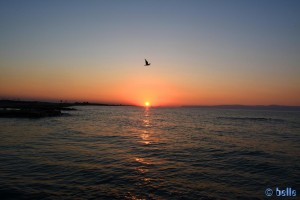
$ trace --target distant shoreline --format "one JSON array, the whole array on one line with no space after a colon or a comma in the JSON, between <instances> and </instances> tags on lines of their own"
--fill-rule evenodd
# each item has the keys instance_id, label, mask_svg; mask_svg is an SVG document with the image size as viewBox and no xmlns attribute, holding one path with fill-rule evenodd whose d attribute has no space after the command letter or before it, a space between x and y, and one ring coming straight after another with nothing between
<instances>
[{"instance_id":1,"label":"distant shoreline","mask_svg":"<svg viewBox=\"0 0 300 200\"><path fill-rule=\"evenodd\" d=\"M113 104L101 103L97 103L81 102L77 102L73 103L70 104L73 104L75 106L79 106L77 105L82 106L134 106L136 105L122 104Z\"/></svg>"},{"instance_id":2,"label":"distant shoreline","mask_svg":"<svg viewBox=\"0 0 300 200\"><path fill-rule=\"evenodd\" d=\"M13 107L32 106L52 106L59 105L64 107L77 106L77 105L84 106L91 106L89 105L96 106L133 106L135 105L119 104L100 103L81 102L56 102L44 101L18 100L0 100L0 108L13 106Z\"/></svg>"},{"instance_id":3,"label":"distant shoreline","mask_svg":"<svg viewBox=\"0 0 300 200\"><path fill-rule=\"evenodd\" d=\"M62 102L58 103L49 102L35 101L25 101L5 100L0 100L0 117L3 118L33 118L52 117L65 115L66 114L61 111L72 111L77 109L70 107L75 106L127 106L129 105L115 104L108 104L92 103L84 102L66 103Z\"/></svg>"}]
</instances>

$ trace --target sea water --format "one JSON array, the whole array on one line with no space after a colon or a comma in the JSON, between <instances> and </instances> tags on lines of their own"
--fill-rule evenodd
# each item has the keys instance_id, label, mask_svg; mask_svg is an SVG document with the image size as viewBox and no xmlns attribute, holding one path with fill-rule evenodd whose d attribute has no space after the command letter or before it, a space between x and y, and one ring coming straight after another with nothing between
<instances>
[{"instance_id":1,"label":"sea water","mask_svg":"<svg viewBox=\"0 0 300 200\"><path fill-rule=\"evenodd\" d=\"M214 108L149 108L135 107L77 106L77 110L63 116L37 119L0 119L0 199L198 199L265 199L271 190L275 191L270 195L276 195L276 188L283 190L290 188L300 194L300 160L299 156L300 148L300 111L218 109Z\"/></svg>"}]
</instances>

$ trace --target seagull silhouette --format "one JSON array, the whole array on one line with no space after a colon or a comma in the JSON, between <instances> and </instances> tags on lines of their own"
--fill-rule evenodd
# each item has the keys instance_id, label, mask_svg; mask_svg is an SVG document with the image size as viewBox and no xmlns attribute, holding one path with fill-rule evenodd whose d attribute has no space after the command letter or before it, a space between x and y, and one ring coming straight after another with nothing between
<instances>
[{"instance_id":1,"label":"seagull silhouette","mask_svg":"<svg viewBox=\"0 0 300 200\"><path fill-rule=\"evenodd\" d=\"M145 65L143 66L148 66L152 63L147 63L149 62L145 59Z\"/></svg>"}]
</instances>

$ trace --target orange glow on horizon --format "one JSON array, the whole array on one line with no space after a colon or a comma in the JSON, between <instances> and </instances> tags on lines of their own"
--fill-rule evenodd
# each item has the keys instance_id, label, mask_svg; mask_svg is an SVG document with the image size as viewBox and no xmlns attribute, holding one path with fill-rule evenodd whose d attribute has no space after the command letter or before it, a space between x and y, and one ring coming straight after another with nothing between
<instances>
[{"instance_id":1,"label":"orange glow on horizon","mask_svg":"<svg viewBox=\"0 0 300 200\"><path fill-rule=\"evenodd\" d=\"M159 70L169 66L157 67L147 71L142 68L132 68L128 67L128 70L109 71L92 71L93 73L84 71L79 67L70 71L62 67L59 72L48 68L42 71L34 67L27 66L17 70L12 67L5 70L0 74L1 83L0 86L0 98L12 98L44 100L53 100L82 101L118 104L126 104L149 107L192 105L212 105L233 104L256 105L268 105L272 104L287 105L300 105L298 81L293 85L284 85L270 79L263 81L252 82L252 79L245 79L235 82L233 78L229 80L225 77L216 75L213 80L210 76L203 76L201 79L188 73L178 74ZM266 85L266 81L271 84ZM149 101L149 106L145 104Z\"/></svg>"}]
</instances>

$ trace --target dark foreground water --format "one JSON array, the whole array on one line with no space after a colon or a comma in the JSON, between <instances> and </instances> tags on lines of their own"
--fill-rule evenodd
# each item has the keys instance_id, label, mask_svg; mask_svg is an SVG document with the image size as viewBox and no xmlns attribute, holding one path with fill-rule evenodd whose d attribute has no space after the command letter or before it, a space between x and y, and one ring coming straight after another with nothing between
<instances>
[{"instance_id":1,"label":"dark foreground water","mask_svg":"<svg viewBox=\"0 0 300 200\"><path fill-rule=\"evenodd\" d=\"M291 188L296 191L299 198L300 192L300 112L240 110L229 110L202 108L153 108L147 109L136 107L80 107L69 116L38 119L0 119L0 199L198 199L266 199L265 190L269 188L274 190L273 198L276 194L276 186L280 189ZM287 199L285 196L278 199Z\"/></svg>"}]
</instances>

